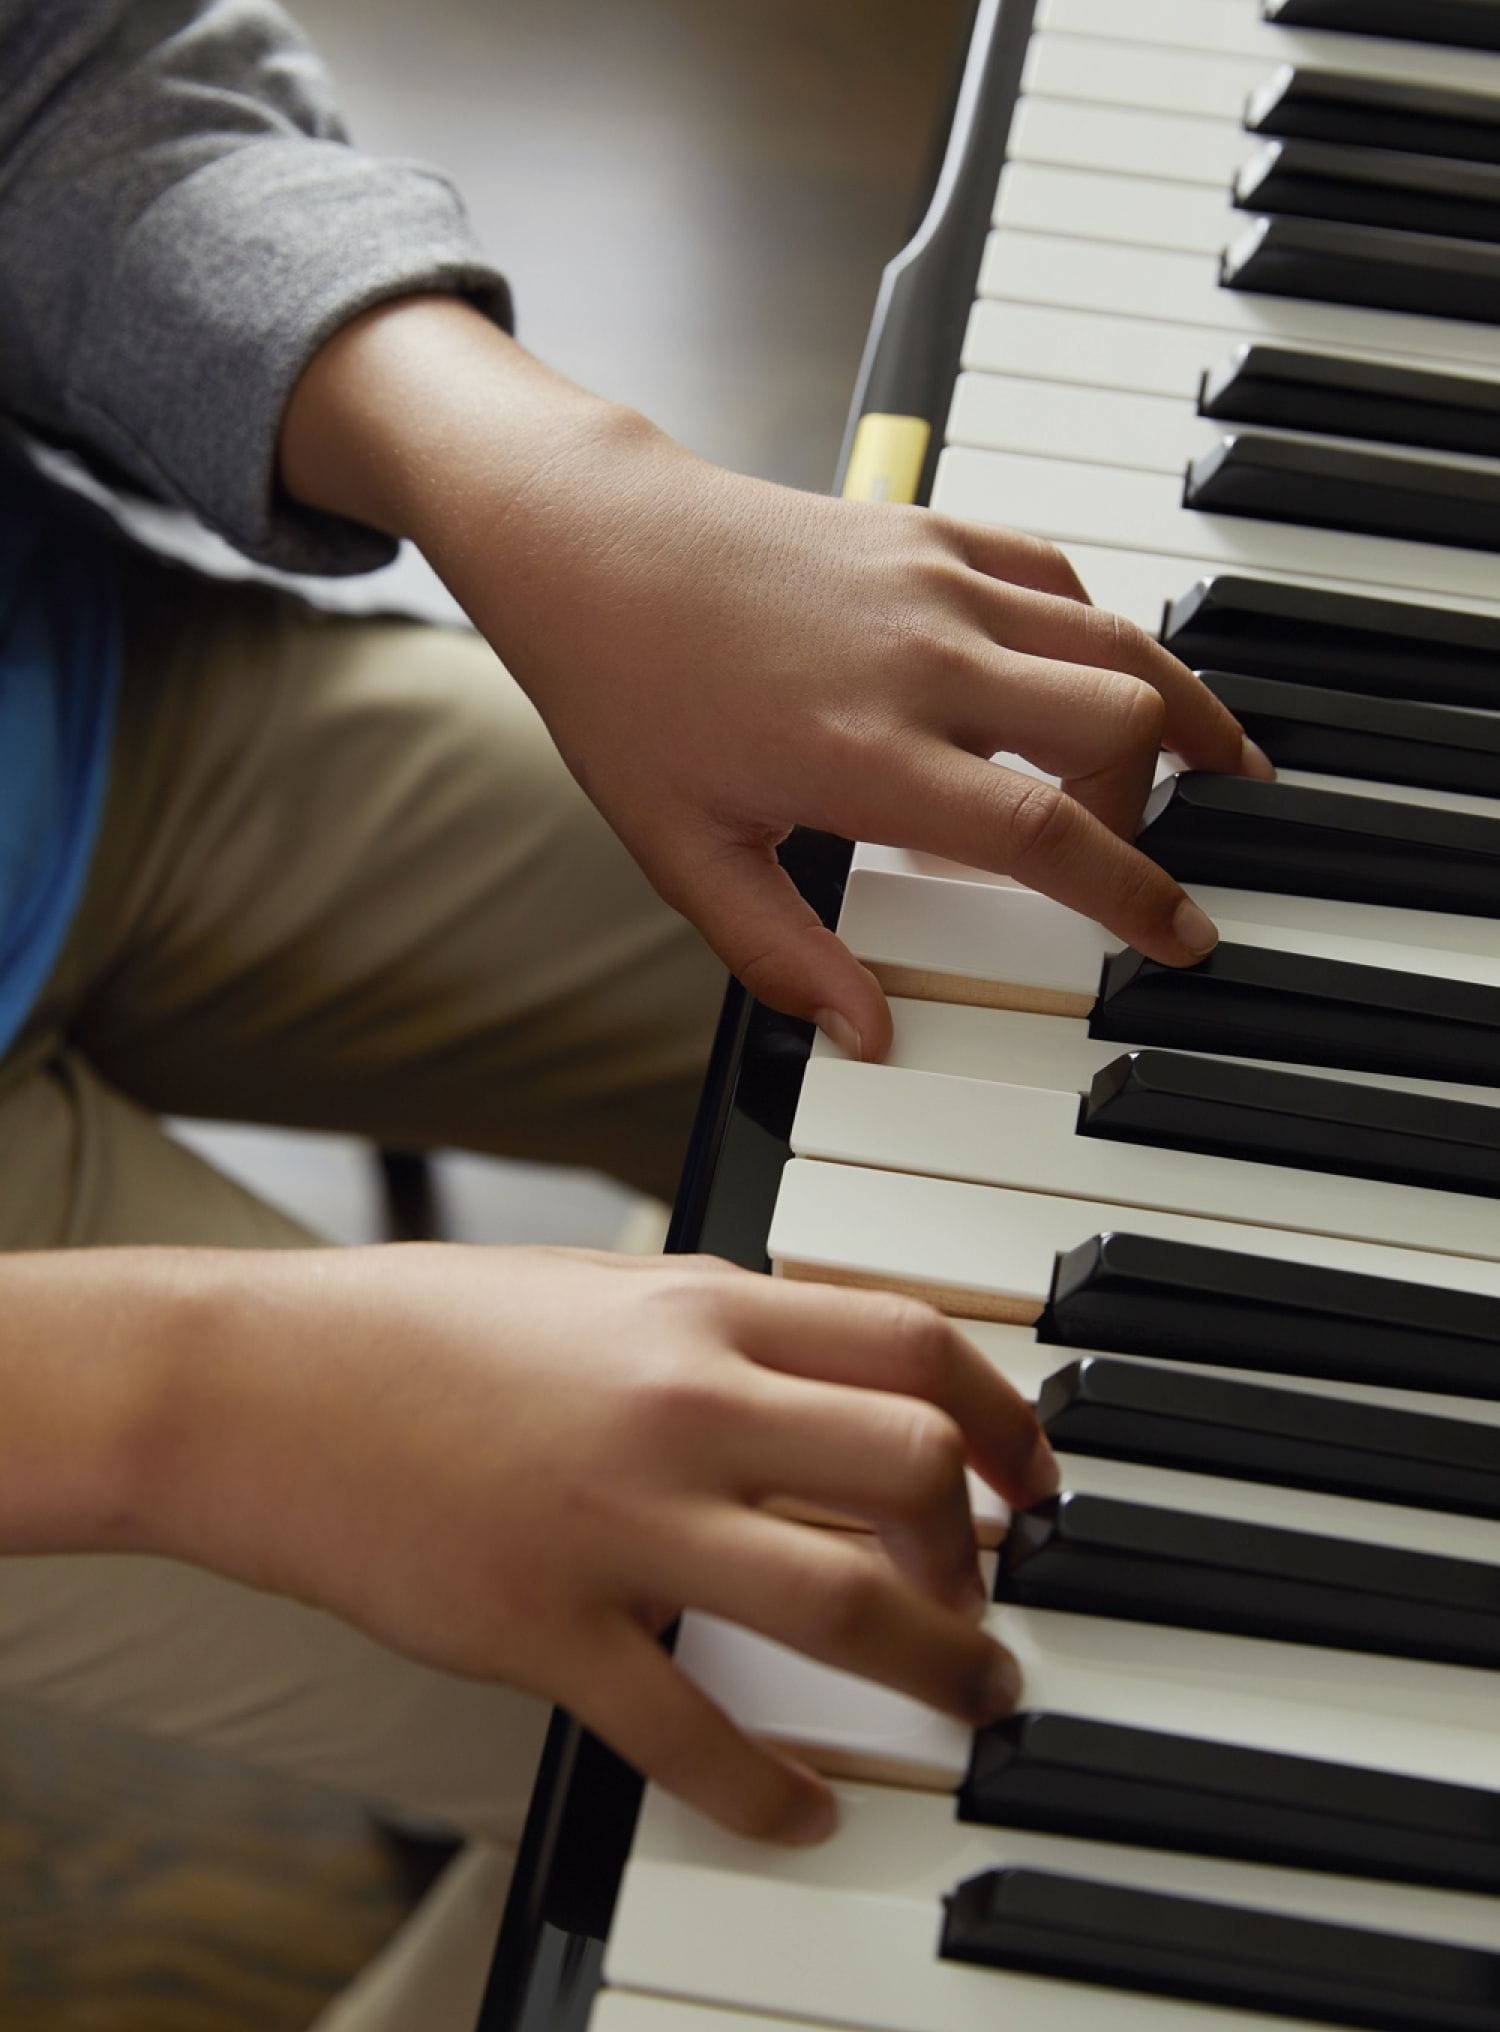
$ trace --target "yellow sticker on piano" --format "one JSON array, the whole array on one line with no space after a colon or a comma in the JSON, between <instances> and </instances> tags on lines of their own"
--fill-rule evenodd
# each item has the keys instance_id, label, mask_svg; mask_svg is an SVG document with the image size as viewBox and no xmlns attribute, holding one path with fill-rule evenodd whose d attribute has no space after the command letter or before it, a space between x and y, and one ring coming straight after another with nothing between
<instances>
[{"instance_id":1,"label":"yellow sticker on piano","mask_svg":"<svg viewBox=\"0 0 1500 2032\"><path fill-rule=\"evenodd\" d=\"M918 417L870 412L862 416L857 425L842 490L844 498L911 503L915 501L931 431L927 421Z\"/></svg>"}]
</instances>

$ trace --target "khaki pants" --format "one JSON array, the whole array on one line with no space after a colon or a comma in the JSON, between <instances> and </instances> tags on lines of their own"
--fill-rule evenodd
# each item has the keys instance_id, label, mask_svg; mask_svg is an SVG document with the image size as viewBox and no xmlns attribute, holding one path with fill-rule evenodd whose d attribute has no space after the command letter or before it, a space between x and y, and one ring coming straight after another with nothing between
<instances>
[{"instance_id":1,"label":"khaki pants","mask_svg":"<svg viewBox=\"0 0 1500 2032\"><path fill-rule=\"evenodd\" d=\"M231 1117L597 1167L670 1198L723 980L710 955L657 898L563 769L536 713L480 641L457 631L322 618L265 589L215 587L143 562L128 567L127 664L105 816L86 895L64 954L26 1031L0 1067L0 1249L157 1242L273 1247L315 1239L162 1133L158 1114ZM450 1826L499 1853L470 1853L326 2025L468 2032L546 1718L533 1699L448 1678L402 1659L319 1612L162 1560L71 1556L0 1560L0 1692L204 1743Z\"/></svg>"}]
</instances>

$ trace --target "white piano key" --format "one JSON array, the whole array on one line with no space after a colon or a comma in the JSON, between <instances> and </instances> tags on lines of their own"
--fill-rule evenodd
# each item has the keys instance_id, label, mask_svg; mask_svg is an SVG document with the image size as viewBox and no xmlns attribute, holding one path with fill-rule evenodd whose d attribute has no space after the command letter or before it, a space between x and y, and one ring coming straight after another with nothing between
<instances>
[{"instance_id":1,"label":"white piano key","mask_svg":"<svg viewBox=\"0 0 1500 2032\"><path fill-rule=\"evenodd\" d=\"M1003 303L1019 302L1143 319L1247 340L1256 338L1323 347L1328 350L1424 359L1427 365L1462 364L1494 369L1498 339L1493 325L1278 297L1220 287L1217 256L1108 244L1039 233L990 232L975 294Z\"/></svg>"},{"instance_id":2,"label":"white piano key","mask_svg":"<svg viewBox=\"0 0 1500 2032\"><path fill-rule=\"evenodd\" d=\"M1493 556L1431 544L1184 509L1181 476L1133 471L1111 465L951 446L941 453L931 504L945 514L983 523L1021 526L1064 546L1078 542L1208 559L1219 571L1237 571L1248 564L1275 574L1339 578L1377 589L1400 585L1440 602L1451 596L1492 597L1497 571Z\"/></svg>"},{"instance_id":3,"label":"white piano key","mask_svg":"<svg viewBox=\"0 0 1500 2032\"><path fill-rule=\"evenodd\" d=\"M788 1852L727 1834L653 1788L648 1793L607 1949L606 1977L613 1982L756 2010L801 2011L817 2020L850 2021L874 2032L973 2032L976 2026L1012 2023L1042 2032L1263 2032L1268 2018L941 1961L936 1951L941 1898L965 1878L989 1868L1031 1867L1193 1898L1490 1949L1500 1946L1500 1905L1478 1896L958 1823L941 1796L850 1784L837 1787L841 1828L822 1846Z\"/></svg>"},{"instance_id":4,"label":"white piano key","mask_svg":"<svg viewBox=\"0 0 1500 2032\"><path fill-rule=\"evenodd\" d=\"M807 1066L790 1139L794 1155L1087 1200L1123 1203L1231 1222L1481 1258L1500 1260L1500 1208L1487 1197L1353 1176L1331 1181L1326 1172L1078 1134L1079 1094L875 1064L823 1059Z\"/></svg>"},{"instance_id":5,"label":"white piano key","mask_svg":"<svg viewBox=\"0 0 1500 2032\"><path fill-rule=\"evenodd\" d=\"M1500 959L1500 920L1403 908L1190 883L1186 890L1216 923L1227 921L1245 932L1251 927L1279 928L1301 935L1419 949L1438 954L1466 954L1489 960ZM932 855L862 843L856 848L851 867L856 870L1016 890L1023 886L1007 875L967 867ZM911 902L943 909L947 899L923 896L908 891ZM1446 971L1440 958L1430 971ZM1347 783L1352 779L1327 779L1331 783Z\"/></svg>"},{"instance_id":6,"label":"white piano key","mask_svg":"<svg viewBox=\"0 0 1500 2032\"><path fill-rule=\"evenodd\" d=\"M1090 1038L1086 1022L1075 1018L892 997L893 1043L884 1063L887 1067L1043 1088L1076 1095L1087 1089L1098 1071L1127 1051L1148 1047ZM1196 1052L1188 1055L1272 1070L1489 1107L1500 1117L1500 1089L1334 1068L1249 1061L1229 1054ZM845 1062L845 1055L820 1034L814 1041L812 1063Z\"/></svg>"},{"instance_id":7,"label":"white piano key","mask_svg":"<svg viewBox=\"0 0 1500 2032\"><path fill-rule=\"evenodd\" d=\"M1290 434L1273 426L1241 425L1197 415L1195 401L1043 379L967 370L958 375L944 433L945 444L1097 464L1105 458L1112 467L1183 476L1189 462L1241 431L1280 437ZM1497 462L1487 457L1425 451L1421 448L1381 446L1382 454L1422 465L1437 463L1497 473ZM1321 432L1320 442L1370 452L1371 443Z\"/></svg>"},{"instance_id":8,"label":"white piano key","mask_svg":"<svg viewBox=\"0 0 1500 2032\"><path fill-rule=\"evenodd\" d=\"M1132 106L1240 122L1248 95L1265 81L1272 67L1263 56L1185 47L1174 48L1094 34L1080 36L1042 31L1029 37L1022 77L1022 93L1110 106ZM1121 11L1119 0L1110 0L1116 15Z\"/></svg>"},{"instance_id":9,"label":"white piano key","mask_svg":"<svg viewBox=\"0 0 1500 2032\"><path fill-rule=\"evenodd\" d=\"M1014 161L1094 170L1128 178L1157 178L1205 186L1222 193L1258 144L1234 121L1198 118L1188 113L1172 115L1126 106L1078 104L1062 99L1027 97L1018 102L1010 129L1009 156Z\"/></svg>"},{"instance_id":10,"label":"white piano key","mask_svg":"<svg viewBox=\"0 0 1500 2032\"><path fill-rule=\"evenodd\" d=\"M1054 307L1044 304L979 298L971 308L961 360L965 369L1170 397L1194 407L1202 373L1222 365L1244 339L1192 326L1173 325L1150 317ZM1297 349L1354 358L1362 354L1383 363L1420 368L1433 366L1431 357L1328 342L1316 345L1298 337ZM1500 379L1494 363L1465 362L1457 369L1465 378Z\"/></svg>"},{"instance_id":11,"label":"white piano key","mask_svg":"<svg viewBox=\"0 0 1500 2032\"><path fill-rule=\"evenodd\" d=\"M1209 1518L1294 1531L1372 1546L1475 1561L1488 1566L1500 1565L1500 1521L1193 1473L1139 1463L1058 1453L1065 1490L1130 1502L1157 1505L1185 1516Z\"/></svg>"},{"instance_id":12,"label":"white piano key","mask_svg":"<svg viewBox=\"0 0 1500 2032\"><path fill-rule=\"evenodd\" d=\"M935 884L932 877L863 866L851 870L838 928L847 945L896 993L946 1001L976 1000L996 1006L991 987L1016 983L1022 992L997 1006L1033 1006L1048 1014L1086 1015L1096 995L1102 961L1124 943L1101 927L1043 896L1002 880ZM1378 936L1380 924L1394 915L1376 905L1347 906L1363 913L1371 936L1349 937L1322 930L1318 913L1284 912L1285 922L1214 918L1225 941L1491 986L1500 986L1500 963L1491 952L1402 944ZM974 983L972 991L930 992L934 982ZM1274 920L1277 903L1322 900L1265 898L1266 917ZM1250 893L1195 890L1201 898Z\"/></svg>"},{"instance_id":13,"label":"white piano key","mask_svg":"<svg viewBox=\"0 0 1500 2032\"><path fill-rule=\"evenodd\" d=\"M1404 80L1500 93L1500 58L1491 53L1381 37L1366 37L1267 24L1253 0L1220 0L1205 11L1204 0L1058 0L1039 0L1032 38L1050 42L1053 36L1085 36L1113 42L1144 44L1150 50L1180 50L1202 58L1208 55L1256 59L1269 67L1283 63L1369 76L1398 76Z\"/></svg>"},{"instance_id":14,"label":"white piano key","mask_svg":"<svg viewBox=\"0 0 1500 2032\"><path fill-rule=\"evenodd\" d=\"M781 2015L752 2014L666 1999L659 1995L625 1990L606 1990L599 1995L588 2021L588 2032L820 2032L809 2020Z\"/></svg>"},{"instance_id":15,"label":"white piano key","mask_svg":"<svg viewBox=\"0 0 1500 2032\"><path fill-rule=\"evenodd\" d=\"M993 225L1000 230L1026 230L1191 252L1220 251L1234 230L1227 194L1220 188L1014 160L1002 172L992 216Z\"/></svg>"},{"instance_id":16,"label":"white piano key","mask_svg":"<svg viewBox=\"0 0 1500 2032\"><path fill-rule=\"evenodd\" d=\"M967 1765L972 1733L967 1725L890 1688L819 1663L790 1648L712 1616L693 1612L684 1617L673 1655L680 1668L744 1727L759 1737L814 1754L819 1767L833 1776L870 1777L932 1791L953 1790Z\"/></svg>"},{"instance_id":17,"label":"white piano key","mask_svg":"<svg viewBox=\"0 0 1500 2032\"><path fill-rule=\"evenodd\" d=\"M1474 1258L1206 1219L1119 1203L1073 1199L794 1157L784 1169L767 1250L781 1273L915 1291L960 1317L1032 1323L1046 1302L1056 1255L1105 1232L1127 1232L1500 1298L1500 1265Z\"/></svg>"},{"instance_id":18,"label":"white piano key","mask_svg":"<svg viewBox=\"0 0 1500 2032\"><path fill-rule=\"evenodd\" d=\"M1241 425L1198 415L1195 398L1150 395L1049 378L967 370L958 375L944 432L945 444L1084 462L1182 476L1189 462L1240 431L1253 430L1259 435L1303 437L1269 425ZM1383 446L1383 455L1495 473L1497 461L1481 455L1429 452L1421 448ZM1371 443L1320 432L1322 443L1370 452Z\"/></svg>"},{"instance_id":19,"label":"white piano key","mask_svg":"<svg viewBox=\"0 0 1500 2032\"><path fill-rule=\"evenodd\" d=\"M1379 1675L1351 1673L1348 1654L1293 1643L1163 1628L1114 1619L1000 1605L985 1615L988 1632L1013 1651L1023 1671L1021 1706L1269 1752L1320 1759L1439 1781L1500 1789L1500 1738L1492 1726L1494 1677L1478 1669L1402 1659L1383 1661ZM751 1734L806 1754L826 1773L938 1792L956 1790L968 1766L971 1730L902 1693L850 1676L718 1618L686 1616L675 1655L685 1672Z\"/></svg>"},{"instance_id":20,"label":"white piano key","mask_svg":"<svg viewBox=\"0 0 1500 2032\"><path fill-rule=\"evenodd\" d=\"M1270 43L1264 55L1239 54L1202 45L1177 50L1130 39L1129 10L1113 0L1114 36L1038 33L1029 38L1022 85L1026 95L1107 107L1149 110L1175 117L1213 118L1240 129L1248 96L1286 64L1356 75L1453 86L1469 92L1491 91L1500 119L1500 62L1489 56L1471 77L1460 51L1409 45L1399 55L1363 46L1363 62L1351 62L1351 52L1358 53L1359 38L1322 37L1320 50L1306 31L1271 30L1281 41ZM1329 62L1327 46L1336 41L1340 47Z\"/></svg>"},{"instance_id":21,"label":"white piano key","mask_svg":"<svg viewBox=\"0 0 1500 2032\"><path fill-rule=\"evenodd\" d=\"M1119 613L1155 634L1160 630L1165 609L1201 578L1220 569L1210 562L1108 546L1070 542L1065 548L1095 604ZM1500 614L1500 590L1492 599L1426 599L1418 589L1387 587L1380 590L1379 598L1415 606L1486 615ZM1237 570L1235 575L1285 584L1313 585L1308 573L1285 574L1249 567ZM1317 580L1318 587L1369 596L1370 588L1345 580ZM1500 705L1500 676L1497 672L1496 701ZM1420 696L1419 680L1412 695Z\"/></svg>"}]
</instances>

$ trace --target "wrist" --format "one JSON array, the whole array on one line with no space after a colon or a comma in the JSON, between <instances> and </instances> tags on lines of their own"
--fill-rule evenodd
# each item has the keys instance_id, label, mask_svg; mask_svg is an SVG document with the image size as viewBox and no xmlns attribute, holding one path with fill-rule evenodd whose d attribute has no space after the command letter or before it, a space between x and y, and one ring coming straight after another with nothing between
<instances>
[{"instance_id":1,"label":"wrist","mask_svg":"<svg viewBox=\"0 0 1500 2032\"><path fill-rule=\"evenodd\" d=\"M280 481L298 501L412 540L430 554L465 551L465 534L482 518L494 567L493 540L511 505L535 494L538 474L562 473L575 458L608 442L659 435L637 414L585 391L533 358L503 331L459 298L427 296L382 305L354 319L326 342L303 373L289 403L278 448Z\"/></svg>"}]
</instances>

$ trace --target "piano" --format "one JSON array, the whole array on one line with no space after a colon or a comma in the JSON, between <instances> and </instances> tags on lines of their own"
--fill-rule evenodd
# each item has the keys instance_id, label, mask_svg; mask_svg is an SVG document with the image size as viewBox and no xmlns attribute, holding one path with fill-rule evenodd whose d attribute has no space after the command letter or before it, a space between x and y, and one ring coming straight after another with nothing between
<instances>
[{"instance_id":1,"label":"piano","mask_svg":"<svg viewBox=\"0 0 1500 2032\"><path fill-rule=\"evenodd\" d=\"M796 834L784 852L803 889L893 995L897 1042L886 1065L863 1066L731 990L670 1242L779 1272L913 1290L941 1305L1039 1406L1064 1466L1062 1496L1014 1519L976 1489L998 1623L1027 1675L1022 1712L979 1734L699 1616L683 1619L678 1658L747 1724L812 1751L838 1779L842 1825L822 1848L787 1854L728 1836L641 1785L563 1715L555 1718L480 2023L485 2032L976 2032L1251 2032L1260 2027L1500 2028L1500 905L1500 0L979 0L929 212L885 277L844 450L843 490L1032 530L1064 546L1096 600L1156 633L1220 692L1280 767L1274 785L1162 773L1139 838L1219 923L1223 942L1200 968L1173 973L1016 883L889 849Z\"/></svg>"}]
</instances>

